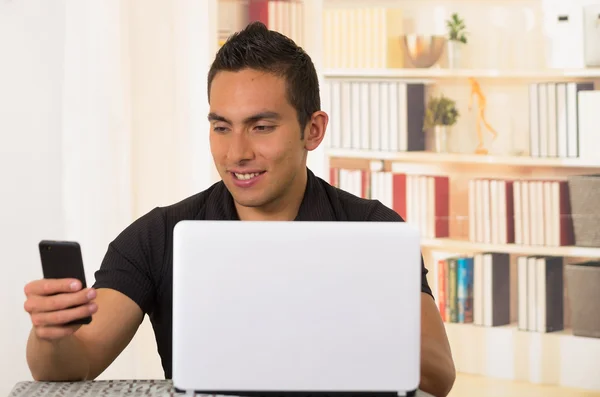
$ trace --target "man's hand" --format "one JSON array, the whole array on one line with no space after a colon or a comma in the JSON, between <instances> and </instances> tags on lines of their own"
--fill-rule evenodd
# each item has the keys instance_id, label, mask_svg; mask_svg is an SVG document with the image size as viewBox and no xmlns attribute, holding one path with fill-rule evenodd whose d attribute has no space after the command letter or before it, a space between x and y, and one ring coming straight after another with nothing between
<instances>
[{"instance_id":1,"label":"man's hand","mask_svg":"<svg viewBox=\"0 0 600 397\"><path fill-rule=\"evenodd\" d=\"M97 306L93 301L96 296L96 292L93 288L82 289L81 281L74 279L42 279L28 283L25 287L24 291L27 298L24 305L24 309L30 316L36 336L41 340L54 341L71 335L81 327L81 325L67 325L69 322L87 317L97 312Z\"/></svg>"}]
</instances>

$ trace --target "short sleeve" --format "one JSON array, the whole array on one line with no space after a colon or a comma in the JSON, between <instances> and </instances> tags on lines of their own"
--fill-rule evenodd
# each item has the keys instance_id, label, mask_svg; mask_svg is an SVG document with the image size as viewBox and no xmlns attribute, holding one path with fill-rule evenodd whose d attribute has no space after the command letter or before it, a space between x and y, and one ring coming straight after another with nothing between
<instances>
[{"instance_id":1,"label":"short sleeve","mask_svg":"<svg viewBox=\"0 0 600 397\"><path fill-rule=\"evenodd\" d=\"M366 221L375 222L393 222L395 221L404 222L404 219L397 213L391 209L385 206L380 202L376 200L373 200L374 203L372 208L368 213ZM427 278L428 270L425 266L423 257L421 254L421 265L422 269L421 286L421 291L428 294L433 298L433 294L428 282Z\"/></svg>"},{"instance_id":2,"label":"short sleeve","mask_svg":"<svg viewBox=\"0 0 600 397\"><path fill-rule=\"evenodd\" d=\"M160 209L156 208L134 222L119 234L109 245L99 270L95 274L95 281L94 288L109 288L119 291L130 298L147 314L152 313L157 293L157 278L163 263L165 244L165 225L164 218Z\"/></svg>"}]
</instances>

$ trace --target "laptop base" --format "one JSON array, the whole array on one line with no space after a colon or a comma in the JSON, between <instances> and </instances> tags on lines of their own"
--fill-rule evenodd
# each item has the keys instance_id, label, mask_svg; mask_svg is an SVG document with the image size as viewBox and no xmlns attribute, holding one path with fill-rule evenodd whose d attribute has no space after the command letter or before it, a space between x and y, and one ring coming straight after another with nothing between
<instances>
[{"instance_id":1,"label":"laptop base","mask_svg":"<svg viewBox=\"0 0 600 397\"><path fill-rule=\"evenodd\" d=\"M364 391L358 392L351 392L343 391L339 392L331 391L316 391L312 392L308 391L266 391L262 392L258 391L246 392L242 391L208 390L185 390L174 387L174 390L178 393L186 393L186 395L195 396L204 395L246 397L411 397L416 396L417 390L413 390L404 392L368 392Z\"/></svg>"}]
</instances>

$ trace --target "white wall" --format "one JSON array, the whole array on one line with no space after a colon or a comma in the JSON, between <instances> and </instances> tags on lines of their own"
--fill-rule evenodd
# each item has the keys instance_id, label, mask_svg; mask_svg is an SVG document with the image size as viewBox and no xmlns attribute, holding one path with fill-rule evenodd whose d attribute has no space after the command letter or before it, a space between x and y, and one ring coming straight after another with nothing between
<instances>
[{"instance_id":1,"label":"white wall","mask_svg":"<svg viewBox=\"0 0 600 397\"><path fill-rule=\"evenodd\" d=\"M73 0L22 0L0 2L0 207L2 264L5 274L0 280L0 394L6 396L17 381L31 379L25 360L25 348L31 322L23 309L25 283L42 276L37 247L40 239L74 239L82 244L89 285L109 243L122 228L153 207L172 203L207 187L217 179L209 150L206 119L207 110L205 78L209 63L214 55L216 35L211 16L216 14L215 1L182 0L175 2L148 0L142 4L125 0L104 0L100 2L81 2ZM152 330L146 321L130 346L100 378L159 378L163 376Z\"/></svg>"},{"instance_id":2,"label":"white wall","mask_svg":"<svg viewBox=\"0 0 600 397\"><path fill-rule=\"evenodd\" d=\"M61 238L65 232L65 223L62 205L61 144L61 110L64 20L64 1L55 0L51 2L39 1L0 1L0 226L0 241L3 275L0 280L0 395L7 395L16 380L29 378L25 360L25 344L30 325L29 319L23 310L25 281L41 277L37 247L38 241L49 236Z\"/></svg>"}]
</instances>

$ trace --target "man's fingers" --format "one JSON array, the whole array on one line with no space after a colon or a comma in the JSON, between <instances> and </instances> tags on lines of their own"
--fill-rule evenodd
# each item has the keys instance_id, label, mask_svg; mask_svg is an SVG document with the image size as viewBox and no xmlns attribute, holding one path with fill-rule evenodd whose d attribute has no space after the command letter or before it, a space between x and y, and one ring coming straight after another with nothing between
<instances>
[{"instance_id":1,"label":"man's fingers","mask_svg":"<svg viewBox=\"0 0 600 397\"><path fill-rule=\"evenodd\" d=\"M62 310L51 312L33 313L31 316L32 322L35 327L60 326L75 320L87 317L97 311L97 305L93 302L88 304L65 310Z\"/></svg>"},{"instance_id":2,"label":"man's fingers","mask_svg":"<svg viewBox=\"0 0 600 397\"><path fill-rule=\"evenodd\" d=\"M96 297L96 293L95 289L90 288L74 293L62 293L51 296L41 296L31 295L26 301L23 308L29 313L49 312L62 310L85 304Z\"/></svg>"},{"instance_id":3,"label":"man's fingers","mask_svg":"<svg viewBox=\"0 0 600 397\"><path fill-rule=\"evenodd\" d=\"M82 325L74 325L70 326L56 326L38 327L34 329L38 338L45 340L57 340L63 338L72 334L79 329Z\"/></svg>"},{"instance_id":4,"label":"man's fingers","mask_svg":"<svg viewBox=\"0 0 600 397\"><path fill-rule=\"evenodd\" d=\"M24 291L26 296L39 295L45 296L54 294L79 291L82 287L80 280L67 278L65 279L41 279L29 283L25 286Z\"/></svg>"}]
</instances>

